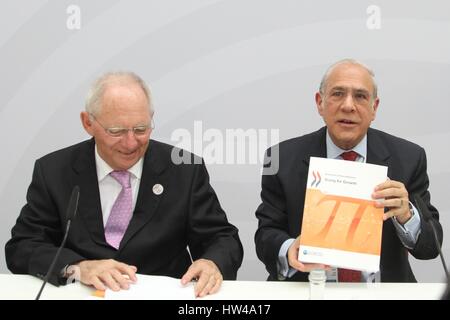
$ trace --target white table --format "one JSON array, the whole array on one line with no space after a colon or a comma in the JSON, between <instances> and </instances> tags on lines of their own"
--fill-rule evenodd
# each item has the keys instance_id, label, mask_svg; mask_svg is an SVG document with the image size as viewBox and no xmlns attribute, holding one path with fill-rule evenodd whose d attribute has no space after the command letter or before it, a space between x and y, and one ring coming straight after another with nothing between
<instances>
[{"instance_id":1,"label":"white table","mask_svg":"<svg viewBox=\"0 0 450 320\"><path fill-rule=\"evenodd\" d=\"M412 299L426 300L435 299L440 299L445 289L446 285L442 283L381 283L375 284L327 283L325 290L325 299L353 300L351 299L367 299L405 300ZM255 281L225 281L217 294L202 298L208 300L304 300L309 299L309 284L300 282L277 282ZM0 274L0 299L34 299L42 283L41 279L26 275ZM40 299L59 299L63 300L80 299L89 299L95 290L79 283L75 283L64 286L57 287L47 284Z\"/></svg>"}]
</instances>

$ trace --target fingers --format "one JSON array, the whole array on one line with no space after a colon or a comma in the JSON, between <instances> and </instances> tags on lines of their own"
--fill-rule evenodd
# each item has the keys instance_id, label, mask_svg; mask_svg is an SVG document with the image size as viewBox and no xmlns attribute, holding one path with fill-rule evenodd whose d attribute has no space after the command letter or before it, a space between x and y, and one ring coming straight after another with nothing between
<instances>
[{"instance_id":1,"label":"fingers","mask_svg":"<svg viewBox=\"0 0 450 320\"><path fill-rule=\"evenodd\" d=\"M300 234L291 245L288 250L288 264L293 268L297 270L303 271L305 265L298 261L298 257L300 242Z\"/></svg>"},{"instance_id":2,"label":"fingers","mask_svg":"<svg viewBox=\"0 0 450 320\"><path fill-rule=\"evenodd\" d=\"M294 242L291 245L288 250L288 262L290 266L291 267L297 270L304 272L309 272L314 269L321 269L330 270L330 266L322 264L310 263L303 263L299 261L298 260L298 255L300 243L300 236L298 236Z\"/></svg>"},{"instance_id":3,"label":"fingers","mask_svg":"<svg viewBox=\"0 0 450 320\"><path fill-rule=\"evenodd\" d=\"M403 224L411 218L411 214L409 208L409 195L403 183L396 181L392 180L388 180L380 184L376 187L372 195L373 198L377 200L375 203L375 207L380 208L390 208L383 214L383 220L385 221L392 217L396 217L397 221Z\"/></svg>"},{"instance_id":4,"label":"fingers","mask_svg":"<svg viewBox=\"0 0 450 320\"><path fill-rule=\"evenodd\" d=\"M220 288L223 281L222 275L221 277L220 275L220 279L217 280L215 285L212 288L209 293L209 294L213 294L218 292Z\"/></svg>"},{"instance_id":5,"label":"fingers","mask_svg":"<svg viewBox=\"0 0 450 320\"><path fill-rule=\"evenodd\" d=\"M290 266L295 269L299 271L305 272L309 272L314 269L319 269L330 270L331 268L329 265L313 263L303 263L297 260L290 262Z\"/></svg>"},{"instance_id":6,"label":"fingers","mask_svg":"<svg viewBox=\"0 0 450 320\"><path fill-rule=\"evenodd\" d=\"M412 217L411 213L409 209L409 203L408 199L390 199L392 200L387 200L382 203L376 204L376 207L383 208L383 207L390 208L384 212L383 217L383 222L390 218L395 217L397 221L401 224L405 223Z\"/></svg>"},{"instance_id":7,"label":"fingers","mask_svg":"<svg viewBox=\"0 0 450 320\"><path fill-rule=\"evenodd\" d=\"M375 191L372 195L373 199L392 198L403 198L408 195L407 191L403 188L389 188L377 191Z\"/></svg>"},{"instance_id":8,"label":"fingers","mask_svg":"<svg viewBox=\"0 0 450 320\"><path fill-rule=\"evenodd\" d=\"M298 260L298 255L300 243L300 234L291 245L288 250L288 264L292 267L298 270L302 267L300 262Z\"/></svg>"},{"instance_id":9,"label":"fingers","mask_svg":"<svg viewBox=\"0 0 450 320\"><path fill-rule=\"evenodd\" d=\"M392 208L402 208L407 209L409 205L409 195L403 183L396 181L392 180L388 180L383 183L376 186L372 194L372 198L376 200L375 205L376 207L381 208L385 207Z\"/></svg>"},{"instance_id":10,"label":"fingers","mask_svg":"<svg viewBox=\"0 0 450 320\"><path fill-rule=\"evenodd\" d=\"M196 286L195 291L197 297L203 297L209 294L211 294L216 293L219 289L221 285L223 280L222 276L215 273L216 274L208 275L205 274L201 276ZM207 281L203 281L203 278L208 278Z\"/></svg>"},{"instance_id":11,"label":"fingers","mask_svg":"<svg viewBox=\"0 0 450 320\"><path fill-rule=\"evenodd\" d=\"M403 183L399 182L400 181L390 180L389 177L386 181L380 184L375 187L375 191L382 190L388 188L400 188L404 186Z\"/></svg>"},{"instance_id":12,"label":"fingers","mask_svg":"<svg viewBox=\"0 0 450 320\"><path fill-rule=\"evenodd\" d=\"M194 279L198 279L196 284L194 288L194 292L196 297L203 297L209 294L216 293L219 289L223 281L223 278L218 268L215 263L210 260L203 259L199 259L192 264L188 270L183 276L181 280L183 286Z\"/></svg>"},{"instance_id":13,"label":"fingers","mask_svg":"<svg viewBox=\"0 0 450 320\"><path fill-rule=\"evenodd\" d=\"M393 199L388 199L377 201L375 202L375 206L378 208L382 208L386 207L391 208L399 208L403 207L408 204L409 204L409 199L399 198L391 198Z\"/></svg>"},{"instance_id":14,"label":"fingers","mask_svg":"<svg viewBox=\"0 0 450 320\"><path fill-rule=\"evenodd\" d=\"M119 264L117 267L118 270L123 274L127 276L128 276L129 280L134 283L135 282L137 281L136 275L137 269L135 266L131 266L124 263L119 263Z\"/></svg>"},{"instance_id":15,"label":"fingers","mask_svg":"<svg viewBox=\"0 0 450 320\"><path fill-rule=\"evenodd\" d=\"M131 280L128 275L124 274L116 269L117 270L112 270L110 274L112 278L115 282L118 287L118 290L123 289L127 290L129 289L129 285L131 282Z\"/></svg>"},{"instance_id":16,"label":"fingers","mask_svg":"<svg viewBox=\"0 0 450 320\"><path fill-rule=\"evenodd\" d=\"M184 285L185 285L189 282L197 278L197 276L200 272L200 269L195 263L191 265L187 271L183 276L181 279L181 283Z\"/></svg>"},{"instance_id":17,"label":"fingers","mask_svg":"<svg viewBox=\"0 0 450 320\"><path fill-rule=\"evenodd\" d=\"M400 215L404 214L404 210L400 209L391 209L387 211L386 211L383 216L383 220L385 221L395 216L395 217Z\"/></svg>"},{"instance_id":18,"label":"fingers","mask_svg":"<svg viewBox=\"0 0 450 320\"><path fill-rule=\"evenodd\" d=\"M100 275L99 274L99 279L109 288L114 291L119 291L121 287L120 286L117 281L116 277L113 277L112 273L108 272L108 273L106 272Z\"/></svg>"},{"instance_id":19,"label":"fingers","mask_svg":"<svg viewBox=\"0 0 450 320\"><path fill-rule=\"evenodd\" d=\"M374 195L378 198L400 196L404 195L407 191L403 183L393 180L388 180L378 185L374 188Z\"/></svg>"},{"instance_id":20,"label":"fingers","mask_svg":"<svg viewBox=\"0 0 450 320\"><path fill-rule=\"evenodd\" d=\"M210 275L206 274L202 274L199 279L196 285L194 290L196 297L203 297L209 294L210 294L214 293L218 291L222 282L222 278L217 279L215 274Z\"/></svg>"},{"instance_id":21,"label":"fingers","mask_svg":"<svg viewBox=\"0 0 450 320\"><path fill-rule=\"evenodd\" d=\"M303 263L298 260L298 249L297 249L295 254L291 254L288 250L288 262L289 266L297 270L304 272L309 271L308 269L307 271L307 266Z\"/></svg>"},{"instance_id":22,"label":"fingers","mask_svg":"<svg viewBox=\"0 0 450 320\"><path fill-rule=\"evenodd\" d=\"M81 277L80 278L81 282L85 284L94 286L98 290L105 290L109 288L114 291L118 291L122 289L128 289L130 282L137 282L136 274L137 268L111 259L107 260L86 260L79 263Z\"/></svg>"},{"instance_id":23,"label":"fingers","mask_svg":"<svg viewBox=\"0 0 450 320\"><path fill-rule=\"evenodd\" d=\"M303 263L299 261L297 261L297 263L293 267L298 270L304 272L309 272L314 269L317 269L330 270L331 267L327 265L323 264L313 263Z\"/></svg>"},{"instance_id":24,"label":"fingers","mask_svg":"<svg viewBox=\"0 0 450 320\"><path fill-rule=\"evenodd\" d=\"M86 283L84 284L89 284L95 287L95 289L104 291L104 290L108 289L107 288L103 283L98 277L92 277L92 280L91 278L90 283Z\"/></svg>"}]
</instances>

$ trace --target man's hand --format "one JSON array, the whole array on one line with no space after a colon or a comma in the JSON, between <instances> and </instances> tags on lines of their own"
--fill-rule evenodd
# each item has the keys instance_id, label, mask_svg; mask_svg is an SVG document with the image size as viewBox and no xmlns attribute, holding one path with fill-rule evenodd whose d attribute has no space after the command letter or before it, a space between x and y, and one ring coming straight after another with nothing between
<instances>
[{"instance_id":1,"label":"man's hand","mask_svg":"<svg viewBox=\"0 0 450 320\"><path fill-rule=\"evenodd\" d=\"M118 291L121 289L128 289L130 281L134 283L137 281L136 275L137 268L117 261L112 259L107 260L86 260L79 262L76 266L80 267L80 281L85 284L94 286L98 290L105 290L109 288L114 291Z\"/></svg>"},{"instance_id":2,"label":"man's hand","mask_svg":"<svg viewBox=\"0 0 450 320\"><path fill-rule=\"evenodd\" d=\"M214 262L210 260L204 259L199 259L194 262L183 276L180 282L184 285L193 279L197 279L197 282L195 286L195 297L202 297L208 294L216 293L219 289L223 280L222 274Z\"/></svg>"},{"instance_id":3,"label":"man's hand","mask_svg":"<svg viewBox=\"0 0 450 320\"><path fill-rule=\"evenodd\" d=\"M396 181L392 180L388 180L375 187L374 193L372 195L373 199L377 200L378 199L385 198L385 200L379 200L375 202L375 206L379 208L388 208L390 209L384 213L383 220L386 221L389 217L394 217L402 225L408 221L411 217L409 206L409 197L408 192L405 187L403 183Z\"/></svg>"},{"instance_id":4,"label":"man's hand","mask_svg":"<svg viewBox=\"0 0 450 320\"><path fill-rule=\"evenodd\" d=\"M322 264L310 263L301 263L298 259L299 250L300 242L300 236L301 238L300 234L296 239L291 245L288 250L288 260L289 266L297 270L304 272L309 272L314 269L322 269L329 270L330 266Z\"/></svg>"}]
</instances>

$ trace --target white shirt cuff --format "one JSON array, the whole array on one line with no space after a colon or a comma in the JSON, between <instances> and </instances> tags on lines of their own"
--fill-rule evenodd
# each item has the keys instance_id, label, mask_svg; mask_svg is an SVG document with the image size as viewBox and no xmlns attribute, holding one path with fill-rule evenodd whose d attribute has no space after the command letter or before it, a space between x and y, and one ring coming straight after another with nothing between
<instances>
[{"instance_id":1,"label":"white shirt cuff","mask_svg":"<svg viewBox=\"0 0 450 320\"><path fill-rule=\"evenodd\" d=\"M289 267L288 260L287 256L288 250L291 245L295 240L296 239L287 239L282 245L279 251L277 264L278 274L278 280L284 280L284 279L292 277L297 271L296 269Z\"/></svg>"}]
</instances>

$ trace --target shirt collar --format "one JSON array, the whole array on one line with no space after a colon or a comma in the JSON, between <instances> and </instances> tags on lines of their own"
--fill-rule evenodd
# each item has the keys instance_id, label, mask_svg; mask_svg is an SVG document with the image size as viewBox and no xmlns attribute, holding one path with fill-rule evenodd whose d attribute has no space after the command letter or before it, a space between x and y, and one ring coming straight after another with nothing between
<instances>
[{"instance_id":1,"label":"shirt collar","mask_svg":"<svg viewBox=\"0 0 450 320\"><path fill-rule=\"evenodd\" d=\"M328 129L326 132L326 142L327 154L327 158L334 159L338 159L343 152L350 151L350 150L344 150L335 145L332 140L329 134ZM367 133L363 138L352 150L356 152L361 157L362 157L363 162L366 162L367 152Z\"/></svg>"},{"instance_id":2,"label":"shirt collar","mask_svg":"<svg viewBox=\"0 0 450 320\"><path fill-rule=\"evenodd\" d=\"M99 183L101 181L113 171L114 171L110 166L110 165L103 160L98 153L97 145L95 145L95 156L96 166L98 179ZM143 166L143 157L141 157L137 163L127 170L129 172L137 179L141 179L142 172Z\"/></svg>"}]
</instances>

